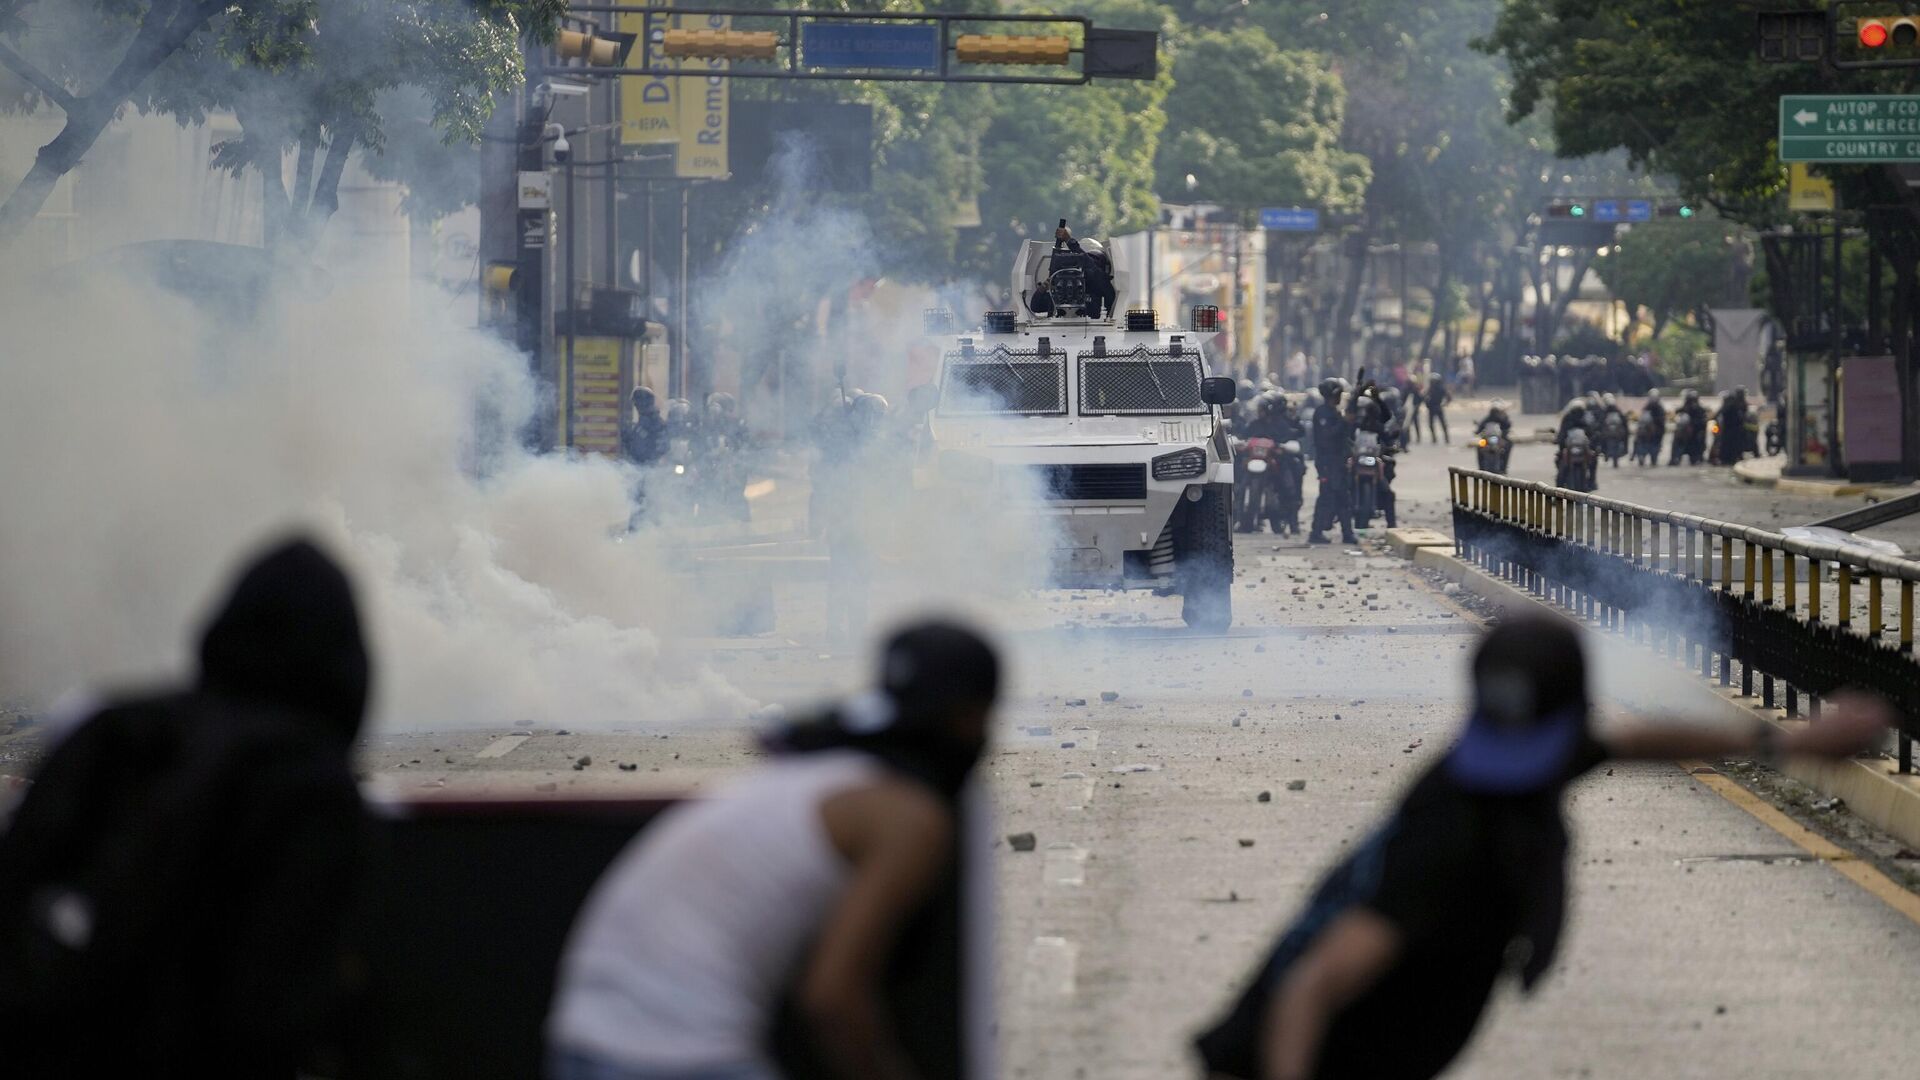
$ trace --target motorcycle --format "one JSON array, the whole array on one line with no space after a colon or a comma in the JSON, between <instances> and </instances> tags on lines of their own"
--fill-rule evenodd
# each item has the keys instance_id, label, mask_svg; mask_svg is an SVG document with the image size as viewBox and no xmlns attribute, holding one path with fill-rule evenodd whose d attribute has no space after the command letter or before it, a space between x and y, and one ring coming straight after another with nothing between
<instances>
[{"instance_id":1,"label":"motorcycle","mask_svg":"<svg viewBox=\"0 0 1920 1080\"><path fill-rule=\"evenodd\" d=\"M1660 450L1661 434L1654 417L1650 414L1640 416L1636 424L1632 455L1637 465L1656 465Z\"/></svg>"},{"instance_id":2,"label":"motorcycle","mask_svg":"<svg viewBox=\"0 0 1920 1080\"><path fill-rule=\"evenodd\" d=\"M1375 433L1363 430L1356 433L1354 454L1352 459L1353 521L1356 528L1369 528L1373 517L1384 512L1387 528L1397 527L1397 515L1390 486L1388 452L1382 447L1380 437Z\"/></svg>"},{"instance_id":3,"label":"motorcycle","mask_svg":"<svg viewBox=\"0 0 1920 1080\"><path fill-rule=\"evenodd\" d=\"M1556 486L1576 492L1593 492L1597 486L1597 456L1590 440L1584 430L1576 429L1569 433L1565 442L1556 455Z\"/></svg>"},{"instance_id":4,"label":"motorcycle","mask_svg":"<svg viewBox=\"0 0 1920 1080\"><path fill-rule=\"evenodd\" d=\"M1620 460L1628 453L1628 435L1625 417L1616 411L1607 413L1603 422L1600 448L1603 455L1609 459L1614 467L1618 468Z\"/></svg>"},{"instance_id":5,"label":"motorcycle","mask_svg":"<svg viewBox=\"0 0 1920 1080\"><path fill-rule=\"evenodd\" d=\"M1299 512L1302 502L1302 481L1304 466L1297 440L1281 443L1269 438L1255 437L1244 442L1244 468L1248 486L1239 523L1240 532L1257 532L1263 520L1276 536L1299 532Z\"/></svg>"},{"instance_id":6,"label":"motorcycle","mask_svg":"<svg viewBox=\"0 0 1920 1080\"><path fill-rule=\"evenodd\" d=\"M1499 474L1506 474L1512 446L1497 424L1489 422L1482 425L1476 434L1478 466L1481 471Z\"/></svg>"}]
</instances>

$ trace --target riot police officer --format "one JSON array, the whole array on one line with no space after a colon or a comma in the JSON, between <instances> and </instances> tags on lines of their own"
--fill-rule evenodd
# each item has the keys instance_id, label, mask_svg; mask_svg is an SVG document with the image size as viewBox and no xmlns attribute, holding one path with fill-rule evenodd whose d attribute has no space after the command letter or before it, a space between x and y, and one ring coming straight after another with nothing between
<instances>
[{"instance_id":1,"label":"riot police officer","mask_svg":"<svg viewBox=\"0 0 1920 1080\"><path fill-rule=\"evenodd\" d=\"M1320 391L1323 401L1314 414L1312 435L1315 465L1320 484L1308 543L1326 544L1331 542L1324 531L1337 521L1340 526L1342 543L1357 543L1351 519L1351 479L1349 463L1355 428L1351 418L1339 409L1346 391L1343 382L1335 377L1321 382Z\"/></svg>"},{"instance_id":2,"label":"riot police officer","mask_svg":"<svg viewBox=\"0 0 1920 1080\"><path fill-rule=\"evenodd\" d=\"M1682 403L1676 411L1676 427L1671 449L1669 466L1677 466L1684 455L1694 464L1698 464L1704 456L1702 450L1706 436L1707 416L1698 391L1691 388L1685 392ZM1689 422L1690 430L1683 436L1677 423L1683 417Z\"/></svg>"},{"instance_id":3,"label":"riot police officer","mask_svg":"<svg viewBox=\"0 0 1920 1080\"><path fill-rule=\"evenodd\" d=\"M660 414L656 393L647 387L641 386L634 389L630 398L635 417L623 436L623 447L630 461L643 468L654 465L665 456L667 448L667 424Z\"/></svg>"}]
</instances>

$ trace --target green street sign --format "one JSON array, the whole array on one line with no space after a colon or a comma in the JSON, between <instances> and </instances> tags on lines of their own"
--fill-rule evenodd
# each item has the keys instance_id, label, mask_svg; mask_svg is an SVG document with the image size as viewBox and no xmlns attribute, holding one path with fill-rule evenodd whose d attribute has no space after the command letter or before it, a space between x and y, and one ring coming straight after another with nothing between
<instances>
[{"instance_id":1,"label":"green street sign","mask_svg":"<svg viewBox=\"0 0 1920 1080\"><path fill-rule=\"evenodd\" d=\"M1779 100L1778 154L1782 162L1837 163L1920 163L1920 95L1783 95Z\"/></svg>"}]
</instances>

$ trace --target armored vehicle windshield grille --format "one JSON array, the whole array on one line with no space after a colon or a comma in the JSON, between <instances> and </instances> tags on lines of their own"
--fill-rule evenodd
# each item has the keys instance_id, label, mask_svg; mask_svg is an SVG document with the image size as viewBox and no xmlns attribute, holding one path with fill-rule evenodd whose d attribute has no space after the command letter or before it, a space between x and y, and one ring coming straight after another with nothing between
<instances>
[{"instance_id":1,"label":"armored vehicle windshield grille","mask_svg":"<svg viewBox=\"0 0 1920 1080\"><path fill-rule=\"evenodd\" d=\"M1062 415L1067 413L1065 355L1055 351L1045 358L1036 350L1013 350L999 347L984 351L947 353L939 409L946 415L969 415L1011 413L1031 415Z\"/></svg>"},{"instance_id":2,"label":"armored vehicle windshield grille","mask_svg":"<svg viewBox=\"0 0 1920 1080\"><path fill-rule=\"evenodd\" d=\"M1084 415L1144 415L1199 414L1208 411L1199 394L1202 371L1199 354L1188 349L1177 356L1167 349L1149 349L1143 346L1129 353L1100 357L1082 353L1079 359L1080 412Z\"/></svg>"},{"instance_id":3,"label":"armored vehicle windshield grille","mask_svg":"<svg viewBox=\"0 0 1920 1080\"><path fill-rule=\"evenodd\" d=\"M1067 464L1035 466L1032 471L1041 497L1054 500L1138 500L1146 498L1147 486L1146 465L1138 463L1128 464Z\"/></svg>"}]
</instances>

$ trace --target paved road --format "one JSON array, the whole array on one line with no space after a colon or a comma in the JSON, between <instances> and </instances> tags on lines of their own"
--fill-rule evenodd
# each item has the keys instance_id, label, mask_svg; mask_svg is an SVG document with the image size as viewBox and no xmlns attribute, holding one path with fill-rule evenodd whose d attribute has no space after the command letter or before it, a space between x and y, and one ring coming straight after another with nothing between
<instances>
[{"instance_id":1,"label":"paved road","mask_svg":"<svg viewBox=\"0 0 1920 1080\"><path fill-rule=\"evenodd\" d=\"M1174 600L1053 593L1001 613L1015 678L987 773L1000 833L1035 832L1038 849L1019 853L997 840L989 856L998 880L1002 1074L1009 1077L1143 1080L1195 1075L1186 1040L1224 1002L1325 866L1382 814L1396 793L1443 749L1459 718L1472 617L1375 548L1320 548L1258 535L1239 539L1238 627L1226 636L1191 636L1178 627ZM1533 999L1503 998L1456 1076L1494 1080L1552 1077L1910 1077L1920 1073L1920 930L1673 766L1640 764L1589 777L1571 797L1577 838L1573 921L1557 973ZM741 730L689 729L557 734L546 728L498 757L475 757L504 732L391 735L372 748L370 764L390 782L410 790L479 782L510 790L617 784L698 788L753 758ZM794 700L859 679L860 658L812 644L806 585L782 592L782 631L764 639L678 646L762 698ZM1597 682L1688 707L1697 686L1631 652L1608 658ZM1420 447L1402 462L1409 519L1444 520L1444 466L1467 455ZM1725 485L1706 473L1677 471L1631 481L1689 504ZM1725 487L1729 507L1753 506L1764 494ZM1519 471L1537 470L1542 449L1522 448Z\"/></svg>"},{"instance_id":2,"label":"paved road","mask_svg":"<svg viewBox=\"0 0 1920 1080\"><path fill-rule=\"evenodd\" d=\"M1806 524L1865 504L1865 497L1831 498L1783 495L1767 487L1750 486L1735 478L1730 468L1698 466L1636 467L1628 460L1616 468L1605 464L1600 469L1599 494L1661 509L1684 509L1688 512L1773 529ZM1434 448L1432 444L1416 445L1402 461L1432 464L1436 455L1457 466L1473 467L1476 461L1463 444L1474 420L1485 413L1460 410L1453 413L1454 446ZM1550 482L1555 478L1550 444L1516 444L1510 472L1522 478ZM1920 516L1867 531L1865 535L1894 542L1913 555L1920 556ZM1553 427L1555 417L1529 415L1515 418L1515 433ZM1432 499L1445 499L1444 487L1434 489Z\"/></svg>"}]
</instances>

